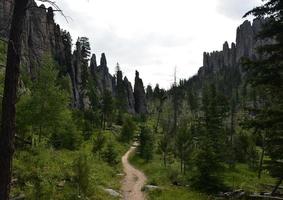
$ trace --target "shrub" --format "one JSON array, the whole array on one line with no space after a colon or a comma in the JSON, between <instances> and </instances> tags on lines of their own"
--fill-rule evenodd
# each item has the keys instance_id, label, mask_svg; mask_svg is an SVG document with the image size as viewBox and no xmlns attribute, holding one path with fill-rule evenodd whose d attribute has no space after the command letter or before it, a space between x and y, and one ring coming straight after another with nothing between
<instances>
[{"instance_id":1,"label":"shrub","mask_svg":"<svg viewBox=\"0 0 283 200\"><path fill-rule=\"evenodd\" d=\"M117 160L118 154L116 147L115 149L115 144L113 142L109 142L107 145L106 149L103 151L102 156L103 160L106 162L111 165L115 165L119 162Z\"/></svg>"},{"instance_id":2,"label":"shrub","mask_svg":"<svg viewBox=\"0 0 283 200\"><path fill-rule=\"evenodd\" d=\"M130 142L133 138L135 131L136 127L135 123L131 117L126 117L124 121L121 133L121 141L126 142Z\"/></svg>"},{"instance_id":3,"label":"shrub","mask_svg":"<svg viewBox=\"0 0 283 200\"><path fill-rule=\"evenodd\" d=\"M141 158L145 159L147 161L151 160L153 158L154 148L154 138L152 132L148 127L144 126L140 128L142 129L141 130L139 138L140 146L139 145L140 154Z\"/></svg>"}]
</instances>

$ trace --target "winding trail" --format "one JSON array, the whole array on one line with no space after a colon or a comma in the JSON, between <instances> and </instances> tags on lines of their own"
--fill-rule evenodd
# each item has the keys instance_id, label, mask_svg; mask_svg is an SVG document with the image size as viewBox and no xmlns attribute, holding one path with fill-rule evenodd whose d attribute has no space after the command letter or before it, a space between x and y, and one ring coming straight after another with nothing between
<instances>
[{"instance_id":1,"label":"winding trail","mask_svg":"<svg viewBox=\"0 0 283 200\"><path fill-rule=\"evenodd\" d=\"M131 153L133 153L136 149L136 143L133 144L133 145L126 153L122 158L122 162L125 174L126 174L122 183L122 187L123 197L124 200L145 200L146 196L142 189L145 184L147 179L143 172L142 172L135 168L129 163L128 159Z\"/></svg>"}]
</instances>

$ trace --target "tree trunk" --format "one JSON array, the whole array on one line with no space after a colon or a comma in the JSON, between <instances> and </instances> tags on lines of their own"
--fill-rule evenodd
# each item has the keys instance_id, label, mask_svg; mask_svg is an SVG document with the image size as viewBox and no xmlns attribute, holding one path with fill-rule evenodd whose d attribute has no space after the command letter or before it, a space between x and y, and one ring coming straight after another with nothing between
<instances>
[{"instance_id":1,"label":"tree trunk","mask_svg":"<svg viewBox=\"0 0 283 200\"><path fill-rule=\"evenodd\" d=\"M158 112L157 120L155 128L155 133L157 133L160 119L161 111L161 109L159 109Z\"/></svg>"},{"instance_id":2,"label":"tree trunk","mask_svg":"<svg viewBox=\"0 0 283 200\"><path fill-rule=\"evenodd\" d=\"M10 191L11 184L12 168L12 160L14 151L15 129L15 119L16 111L15 107L16 99L16 95L18 83L20 62L21 52L21 41L28 0L15 0L14 4L14 8L11 27L10 31L7 56L7 60L5 76L5 81L3 98L2 107L2 120L0 138L0 151L1 149L0 158L0 200L8 200Z\"/></svg>"},{"instance_id":3,"label":"tree trunk","mask_svg":"<svg viewBox=\"0 0 283 200\"><path fill-rule=\"evenodd\" d=\"M261 177L262 170L263 162L265 151L265 135L264 133L262 140L263 138L262 143L262 150L259 164L258 175L259 180Z\"/></svg>"},{"instance_id":4,"label":"tree trunk","mask_svg":"<svg viewBox=\"0 0 283 200\"><path fill-rule=\"evenodd\" d=\"M155 133L157 133L160 120L160 118L162 111L163 104L163 100L161 98L160 103L158 109L158 113L156 125L155 129Z\"/></svg>"}]
</instances>

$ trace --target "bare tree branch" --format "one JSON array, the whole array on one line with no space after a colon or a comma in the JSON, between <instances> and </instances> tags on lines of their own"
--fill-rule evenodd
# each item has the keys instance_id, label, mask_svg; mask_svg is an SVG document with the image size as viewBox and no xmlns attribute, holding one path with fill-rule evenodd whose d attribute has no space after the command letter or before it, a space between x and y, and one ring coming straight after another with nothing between
<instances>
[{"instance_id":1,"label":"bare tree branch","mask_svg":"<svg viewBox=\"0 0 283 200\"><path fill-rule=\"evenodd\" d=\"M59 12L65 19L67 22L68 24L68 20L67 17L56 3L55 1L47 0L36 0L43 3L47 3L51 5L54 9L53 11Z\"/></svg>"}]
</instances>

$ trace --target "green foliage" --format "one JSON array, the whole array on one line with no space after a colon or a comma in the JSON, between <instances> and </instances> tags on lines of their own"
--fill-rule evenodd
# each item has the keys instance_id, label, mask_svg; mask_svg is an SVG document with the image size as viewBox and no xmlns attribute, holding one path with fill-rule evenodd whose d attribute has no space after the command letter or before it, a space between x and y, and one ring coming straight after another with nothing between
<instances>
[{"instance_id":1,"label":"green foliage","mask_svg":"<svg viewBox=\"0 0 283 200\"><path fill-rule=\"evenodd\" d=\"M103 188L112 188L116 190L120 190L120 185L121 177L116 175L123 172L120 164L113 166L100 160L92 155L91 151L93 146L91 141L86 141L79 151L72 151L64 149L56 150L45 145L34 148L29 148L26 150L17 150L14 158L13 175L16 181L13 185L12 192L12 196L18 196L23 193L27 199L35 199L36 195L41 197L39 199L47 200L52 199L60 200L71 199L85 199L86 195L88 199L110 200L114 198L104 192ZM119 157L122 156L128 147L118 143L112 133L108 132L104 132L107 138L113 140ZM79 183L82 188L78 188Z\"/></svg>"},{"instance_id":2,"label":"green foliage","mask_svg":"<svg viewBox=\"0 0 283 200\"><path fill-rule=\"evenodd\" d=\"M81 54L84 60L85 59L87 60L90 56L90 52L91 48L90 47L89 38L85 37L80 37L77 42L80 44Z\"/></svg>"},{"instance_id":3,"label":"green foliage","mask_svg":"<svg viewBox=\"0 0 283 200\"><path fill-rule=\"evenodd\" d=\"M247 15L251 14L257 17L269 17L268 22L264 25L263 30L259 33L258 37L263 40L268 40L272 39L276 41L264 45L258 48L258 53L261 55L259 59L251 61L252 60L247 60L244 62L247 79L247 83L251 85L257 93L257 96L261 104L248 109L251 113L250 117L245 126L256 131L266 133L266 137L267 145L266 144L267 153L271 159L267 162L268 168L272 176L278 178L279 181L277 185L281 183L283 179L283 122L282 124L283 114L283 60L282 56L283 50L283 35L282 31L283 27L282 20L283 16L282 9L282 0L267 0L263 5L255 8L247 13ZM276 193L276 186L272 193L272 194Z\"/></svg>"},{"instance_id":4,"label":"green foliage","mask_svg":"<svg viewBox=\"0 0 283 200\"><path fill-rule=\"evenodd\" d=\"M148 191L148 200L154 200L158 199L163 200L170 200L174 199L183 200L191 199L198 200L204 200L209 198L205 195L191 189L191 188L180 185L179 184L184 177L180 177L180 172L178 174L179 166L176 162L169 167L165 167L162 162L162 158L158 155L155 155L151 161L147 162L139 156L135 155L130 160L135 166L142 170L146 175L148 179L148 183L158 186L162 189L156 190Z\"/></svg>"},{"instance_id":5,"label":"green foliage","mask_svg":"<svg viewBox=\"0 0 283 200\"><path fill-rule=\"evenodd\" d=\"M74 182L76 183L78 190L78 198L87 199L87 197L91 191L90 188L90 166L88 158L86 154L84 153L80 153L78 157L76 159L73 164L74 176Z\"/></svg>"},{"instance_id":6,"label":"green foliage","mask_svg":"<svg viewBox=\"0 0 283 200\"><path fill-rule=\"evenodd\" d=\"M101 157L101 152L104 146L106 141L106 137L104 136L103 132L99 131L97 134L97 135L94 136L93 142L93 146L92 151L94 154L98 154L99 160Z\"/></svg>"},{"instance_id":7,"label":"green foliage","mask_svg":"<svg viewBox=\"0 0 283 200\"><path fill-rule=\"evenodd\" d=\"M139 150L141 158L145 159L147 161L151 160L153 158L154 150L154 137L150 128L146 127L147 126L142 126L141 129L139 137Z\"/></svg>"},{"instance_id":8,"label":"green foliage","mask_svg":"<svg viewBox=\"0 0 283 200\"><path fill-rule=\"evenodd\" d=\"M193 178L193 183L196 188L207 191L212 192L216 191L221 186L222 186L220 178L218 175L219 172L222 167L222 159L224 158L225 140L224 118L226 117L226 109L225 102L221 95L217 93L215 86L211 84L211 88L205 88L203 94L202 98L203 102L203 116L202 123L204 124L198 127L199 137L199 142L198 147L195 152L195 156L194 160L196 168L196 172Z\"/></svg>"},{"instance_id":9,"label":"green foliage","mask_svg":"<svg viewBox=\"0 0 283 200\"><path fill-rule=\"evenodd\" d=\"M131 116L126 116L124 120L121 132L121 137L120 135L121 141L126 142L130 142L132 140L135 133L136 127L136 125L134 121Z\"/></svg>"},{"instance_id":10,"label":"green foliage","mask_svg":"<svg viewBox=\"0 0 283 200\"><path fill-rule=\"evenodd\" d=\"M259 157L257 152L256 149L256 145L254 139L254 137L249 134L247 133L249 132L242 131L236 135L234 139L234 154L236 161L243 163L249 163L250 167L254 169L257 168L257 165Z\"/></svg>"},{"instance_id":11,"label":"green foliage","mask_svg":"<svg viewBox=\"0 0 283 200\"><path fill-rule=\"evenodd\" d=\"M67 110L66 111L66 112L61 119L61 123L60 126L55 127L50 139L50 143L57 149L62 148L70 149L71 150L78 149L83 140L82 134L77 128L73 121L71 112Z\"/></svg>"},{"instance_id":12,"label":"green foliage","mask_svg":"<svg viewBox=\"0 0 283 200\"><path fill-rule=\"evenodd\" d=\"M191 157L193 149L193 144L194 144L190 128L189 129L188 124L181 124L177 132L176 141L175 143L176 147L177 155L180 159L181 168L181 172L184 172L186 165L187 164L191 161Z\"/></svg>"},{"instance_id":13,"label":"green foliage","mask_svg":"<svg viewBox=\"0 0 283 200\"><path fill-rule=\"evenodd\" d=\"M21 135L30 140L36 145L42 142L50 142L55 148L66 148L73 149L78 148L82 140L80 132L76 128L73 122L71 111L69 109L69 103L68 94L65 90L61 89L57 82L58 71L55 68L55 64L48 58L44 58L43 64L38 73L37 79L33 81L31 87L20 100L17 105L17 128Z\"/></svg>"},{"instance_id":14,"label":"green foliage","mask_svg":"<svg viewBox=\"0 0 283 200\"><path fill-rule=\"evenodd\" d=\"M114 105L114 100L111 93L107 90L106 90L103 95L102 100L101 110L102 118L102 128L105 129L106 127L106 122L110 123L107 125L111 125L113 120Z\"/></svg>"},{"instance_id":15,"label":"green foliage","mask_svg":"<svg viewBox=\"0 0 283 200\"><path fill-rule=\"evenodd\" d=\"M106 149L103 151L102 156L103 160L109 164L112 165L116 165L118 162L118 154L114 143L110 141L111 142L108 142Z\"/></svg>"}]
</instances>

